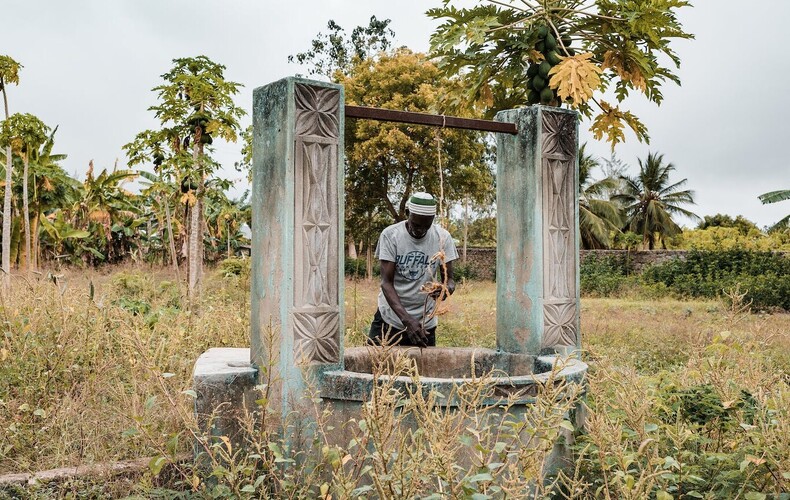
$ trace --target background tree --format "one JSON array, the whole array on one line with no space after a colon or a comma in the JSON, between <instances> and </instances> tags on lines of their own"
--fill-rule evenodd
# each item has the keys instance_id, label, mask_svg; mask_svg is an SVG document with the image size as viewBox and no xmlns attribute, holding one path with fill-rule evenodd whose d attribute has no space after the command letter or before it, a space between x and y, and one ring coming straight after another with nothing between
<instances>
[{"instance_id":1,"label":"background tree","mask_svg":"<svg viewBox=\"0 0 790 500\"><path fill-rule=\"evenodd\" d=\"M39 267L41 260L41 250L39 234L39 224L43 215L69 207L75 202L81 183L68 175L58 162L67 159L67 155L53 153L55 135L58 129L56 125L41 148L33 151L31 161L31 173L33 190L32 201L31 231L33 239L32 245L33 249L34 269Z\"/></svg>"},{"instance_id":2,"label":"background tree","mask_svg":"<svg viewBox=\"0 0 790 500\"><path fill-rule=\"evenodd\" d=\"M10 282L11 225L12 171L13 170L11 146L10 143L5 146L6 154L6 168L3 211L2 246L2 253L3 289L6 294L9 290ZM7 92L7 86L10 84L19 84L19 71L23 66L7 55L2 55L0 58L0 89L3 95L4 111L6 121L9 117L9 112Z\"/></svg>"},{"instance_id":3,"label":"background tree","mask_svg":"<svg viewBox=\"0 0 790 500\"><path fill-rule=\"evenodd\" d=\"M103 169L98 175L94 175L94 167L92 159L72 212L72 225L76 228L91 233L93 245L85 248L86 252L82 254L83 260L89 263L110 262L123 257L128 247L125 236L120 234L117 242L113 242L113 228L119 228L133 221L139 209L135 203L135 196L123 188L124 183L136 177L137 173L128 169L110 171Z\"/></svg>"},{"instance_id":4,"label":"background tree","mask_svg":"<svg viewBox=\"0 0 790 500\"><path fill-rule=\"evenodd\" d=\"M763 204L774 203L790 199L790 189L786 189L782 190L778 190L762 194L759 198ZM790 226L790 214L781 219L769 229L772 231L786 229Z\"/></svg>"},{"instance_id":5,"label":"background tree","mask_svg":"<svg viewBox=\"0 0 790 500\"><path fill-rule=\"evenodd\" d=\"M647 130L635 115L619 106L633 90L659 105L662 100L661 86L668 80L679 83L679 79L663 61L679 66L680 60L670 46L672 38L694 38L684 31L676 16L676 10L691 4L682 0L624 1L600 0L551 0L506 3L492 0L471 8L456 8L449 0L441 7L428 10L428 16L443 21L431 37L432 52L438 58L440 67L449 75L463 74L466 82L454 100L459 108L470 105L490 118L497 111L535 103L557 105L568 103L587 117L594 117L591 129L597 139L606 138L612 145L624 140L624 125L629 126L640 140L649 140ZM619 104L615 105L592 97L607 90L613 93Z\"/></svg>"},{"instance_id":6,"label":"background tree","mask_svg":"<svg viewBox=\"0 0 790 500\"><path fill-rule=\"evenodd\" d=\"M224 79L225 66L214 62L205 56L173 59L173 68L162 76L164 83L152 89L157 93L159 103L150 108L160 122L169 147L174 156L173 161L183 173L182 186L186 186L186 203L189 209L188 238L188 293L193 306L199 294L202 270L204 217L202 203L205 190L205 181L215 171L217 164L206 155L215 136L235 143L240 126L238 120L245 112L232 101L241 84ZM184 157L191 147L191 162Z\"/></svg>"},{"instance_id":7,"label":"background tree","mask_svg":"<svg viewBox=\"0 0 790 500\"><path fill-rule=\"evenodd\" d=\"M612 198L623 204L627 229L642 236L643 245L652 251L658 241L666 248L665 238L682 233L681 229L673 219L673 216L682 215L694 220L699 220L698 216L680 206L694 203L694 191L681 189L686 185L687 178L672 184L668 176L676 167L671 163L664 163L663 154L649 153L645 161L638 160L640 171L636 177L622 176L623 191Z\"/></svg>"},{"instance_id":8,"label":"background tree","mask_svg":"<svg viewBox=\"0 0 790 500\"><path fill-rule=\"evenodd\" d=\"M29 202L30 198L28 190L29 184L29 171L31 155L36 151L47 141L49 129L39 118L27 113L22 114L18 113L12 115L4 122L2 142L11 145L12 150L23 160L22 191L22 214L24 229L25 252L24 261L24 267L26 271L31 270L32 249L31 244L32 240L31 231Z\"/></svg>"},{"instance_id":9,"label":"background tree","mask_svg":"<svg viewBox=\"0 0 790 500\"><path fill-rule=\"evenodd\" d=\"M494 188L490 147L480 134L364 120L348 120L346 131L346 224L349 248L355 250L355 242L362 242L368 258L368 276L372 271L372 248L381 229L405 216L405 202L414 190L427 190L439 196L444 189L443 216L449 219L450 206L466 197L479 204L490 205L494 196ZM368 26L355 28L349 39L343 29L330 21L328 34L319 34L309 51L290 57L290 61L312 66L308 73L324 76L344 85L347 103L352 104L420 112L445 113L447 97L460 82L442 77L435 65L424 54L416 54L405 48L388 52L394 33L388 28L389 20L380 21L372 17Z\"/></svg>"},{"instance_id":10,"label":"background tree","mask_svg":"<svg viewBox=\"0 0 790 500\"><path fill-rule=\"evenodd\" d=\"M697 229L703 230L708 228L715 227L736 228L741 234L745 235L752 231L759 231L758 226L753 222L740 215L739 215L734 218L726 214L716 214L712 216L704 216L697 226Z\"/></svg>"},{"instance_id":11,"label":"background tree","mask_svg":"<svg viewBox=\"0 0 790 500\"><path fill-rule=\"evenodd\" d=\"M287 57L289 62L307 66L309 75L319 75L335 81L337 71L342 75L347 75L355 64L374 57L378 54L386 51L391 47L394 31L389 28L390 20L379 20L373 15L367 27L359 26L353 29L350 37L346 34L345 30L334 21L330 19L327 24L327 32L316 35L312 42L310 50Z\"/></svg>"},{"instance_id":12,"label":"background tree","mask_svg":"<svg viewBox=\"0 0 790 500\"><path fill-rule=\"evenodd\" d=\"M619 232L623 224L623 218L620 206L616 203L607 198L607 193L617 188L618 184L617 180L607 176L600 180L592 179L592 171L600 166L598 162L593 156L586 153L586 144L579 148L579 228L582 247L588 249L610 248L613 244L612 237Z\"/></svg>"},{"instance_id":13,"label":"background tree","mask_svg":"<svg viewBox=\"0 0 790 500\"><path fill-rule=\"evenodd\" d=\"M494 195L494 184L489 145L484 140L481 133L366 120L348 120L346 127L346 208L350 235L355 238L374 238L382 227L371 227L370 222L376 220L380 224L404 219L407 199L413 192L423 190L443 198L444 217L449 216L449 207L468 197L473 203L490 204ZM444 113L442 97L457 83L443 77L426 56L404 48L357 63L350 74L341 80L349 104L419 112ZM377 219L377 214L385 215L386 219ZM368 239L368 246L372 246L374 239ZM357 228L364 228L363 233L357 233Z\"/></svg>"}]
</instances>

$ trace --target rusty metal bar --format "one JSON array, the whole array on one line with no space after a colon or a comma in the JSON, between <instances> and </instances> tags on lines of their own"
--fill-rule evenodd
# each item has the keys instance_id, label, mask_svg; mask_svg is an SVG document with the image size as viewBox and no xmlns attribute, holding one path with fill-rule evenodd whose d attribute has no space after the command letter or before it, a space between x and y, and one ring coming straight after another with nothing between
<instances>
[{"instance_id":1,"label":"rusty metal bar","mask_svg":"<svg viewBox=\"0 0 790 500\"><path fill-rule=\"evenodd\" d=\"M356 118L434 126L513 134L517 134L517 129L514 123L500 122L488 120L463 118L443 115L400 111L369 107L345 105L345 116L349 118Z\"/></svg>"}]
</instances>

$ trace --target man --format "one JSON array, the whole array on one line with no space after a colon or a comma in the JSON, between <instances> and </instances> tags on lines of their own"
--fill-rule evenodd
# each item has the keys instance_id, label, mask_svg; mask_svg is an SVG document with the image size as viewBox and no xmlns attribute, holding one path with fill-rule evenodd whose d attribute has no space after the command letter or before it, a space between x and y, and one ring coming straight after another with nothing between
<instances>
[{"instance_id":1,"label":"man","mask_svg":"<svg viewBox=\"0 0 790 500\"><path fill-rule=\"evenodd\" d=\"M406 206L408 213L408 219L389 226L382 231L375 254L380 261L381 271L381 290L378 297L378 307L369 332L369 342L378 345L383 344L427 347L436 345L435 335L437 319L433 313L436 306L436 300L445 291L441 288L428 292L422 290L423 286L434 281L438 271L442 283L446 272L446 292L452 294L455 289L452 269L453 261L458 258L458 253L452 238L445 229L433 224L437 206L435 199L429 193L419 192L411 196Z\"/></svg>"}]
</instances>

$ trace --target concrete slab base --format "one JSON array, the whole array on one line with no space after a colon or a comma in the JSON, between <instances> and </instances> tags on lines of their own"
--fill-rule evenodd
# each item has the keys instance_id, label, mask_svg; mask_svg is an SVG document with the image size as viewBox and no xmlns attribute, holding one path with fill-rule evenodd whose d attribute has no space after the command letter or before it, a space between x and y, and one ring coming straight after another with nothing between
<instances>
[{"instance_id":1,"label":"concrete slab base","mask_svg":"<svg viewBox=\"0 0 790 500\"><path fill-rule=\"evenodd\" d=\"M195 410L199 428L215 437L226 436L237 445L243 438L243 421L254 413L258 370L250 362L250 348L211 348L202 354L196 362L193 373L193 386L196 393Z\"/></svg>"}]
</instances>

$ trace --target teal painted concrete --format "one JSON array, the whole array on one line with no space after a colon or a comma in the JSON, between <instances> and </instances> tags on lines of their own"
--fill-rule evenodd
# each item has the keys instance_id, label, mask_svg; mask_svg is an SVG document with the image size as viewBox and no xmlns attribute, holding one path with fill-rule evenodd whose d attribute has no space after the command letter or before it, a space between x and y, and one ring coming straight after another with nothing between
<instances>
[{"instance_id":1,"label":"teal painted concrete","mask_svg":"<svg viewBox=\"0 0 790 500\"><path fill-rule=\"evenodd\" d=\"M544 183L551 180L543 178L542 140L543 114L548 112L573 115L575 123L575 147L578 151L578 115L575 111L552 107L532 106L498 112L494 120L515 123L518 130L518 135L497 134L497 346L503 351L537 355L555 351L542 349L544 326L544 254L548 252L547 243L544 238ZM575 324L578 333L580 303L579 299L578 206L578 154L576 154L572 184L576 190L574 198L575 242L571 270L574 274L576 311ZM576 347L560 349L564 355L579 349L581 335L577 335Z\"/></svg>"},{"instance_id":2,"label":"teal painted concrete","mask_svg":"<svg viewBox=\"0 0 790 500\"><path fill-rule=\"evenodd\" d=\"M496 319L497 347L508 352L530 354L537 354L540 350L543 321L542 301L543 285L543 248L542 191L540 161L540 107L531 107L498 112L494 120L515 123L518 130L518 135L497 134L497 315Z\"/></svg>"},{"instance_id":3,"label":"teal painted concrete","mask_svg":"<svg viewBox=\"0 0 790 500\"><path fill-rule=\"evenodd\" d=\"M344 331L343 276L344 237L343 224L343 174L344 95L342 86L299 78L289 77L255 89L253 93L253 183L251 201L252 206L251 299L251 362L258 368L262 380L266 379L268 370L274 370L275 386L272 392L272 401L279 401L283 415L289 414L305 392L305 374L295 361L292 316L294 289L294 229L295 207L294 181L295 177L295 85L299 84L336 89L340 92L337 185L342 187L338 197L339 235L336 253L338 259L339 307L339 326L341 334L340 362L321 366L319 370L342 369L342 335Z\"/></svg>"}]
</instances>

